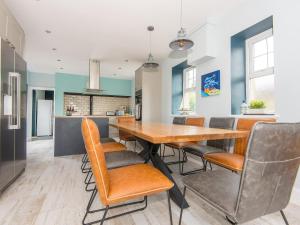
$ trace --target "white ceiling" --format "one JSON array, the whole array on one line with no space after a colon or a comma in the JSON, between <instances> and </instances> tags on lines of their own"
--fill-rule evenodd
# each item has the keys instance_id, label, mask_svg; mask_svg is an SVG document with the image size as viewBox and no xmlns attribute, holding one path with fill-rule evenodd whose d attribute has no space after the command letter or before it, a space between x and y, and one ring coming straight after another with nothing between
<instances>
[{"instance_id":1,"label":"white ceiling","mask_svg":"<svg viewBox=\"0 0 300 225\"><path fill-rule=\"evenodd\" d=\"M149 46L149 35L146 30L147 25L154 25L155 30L152 36L152 49L155 59L159 61L167 57L170 52L168 44L176 36L179 26L180 0L174 0L49 0L4 0L23 28L26 36L26 43L24 56L28 64L29 70L36 72L54 73L58 72L82 74L88 74L88 58L96 58L102 60L101 74L108 76L115 74L119 77L132 77L135 71L147 57ZM188 31L193 30L205 21L207 17L214 17L219 16L241 3L244 0L183 0L183 22ZM50 30L52 34L47 34L44 30ZM54 52L52 48L58 49ZM56 61L61 58L61 62ZM130 61L125 62L126 58Z\"/></svg>"}]
</instances>

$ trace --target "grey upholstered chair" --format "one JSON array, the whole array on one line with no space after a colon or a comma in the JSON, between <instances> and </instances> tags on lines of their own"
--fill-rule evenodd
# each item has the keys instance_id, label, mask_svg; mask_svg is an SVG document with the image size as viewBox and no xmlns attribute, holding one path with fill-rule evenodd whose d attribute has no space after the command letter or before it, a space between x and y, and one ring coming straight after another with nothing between
<instances>
[{"instance_id":1,"label":"grey upholstered chair","mask_svg":"<svg viewBox=\"0 0 300 225\"><path fill-rule=\"evenodd\" d=\"M228 152L230 149L231 142L230 138L225 140L209 140L206 145L199 144L191 145L183 149L183 157L186 158L186 153L188 153L201 157L203 164L203 168L187 172L184 172L184 164L182 164L181 172L182 175L186 175L198 172L204 170L206 170L206 162L204 159L204 154L214 153L219 152ZM234 127L235 122L235 118L229 117L212 117L210 120L209 126L210 128L231 129L231 131Z\"/></svg>"},{"instance_id":2,"label":"grey upholstered chair","mask_svg":"<svg viewBox=\"0 0 300 225\"><path fill-rule=\"evenodd\" d=\"M243 171L241 175L233 173L227 170L223 170L209 171L205 173L195 174L183 178L184 188L184 196L187 188L191 190L213 207L225 213L227 219L233 224L243 223L268 214L280 211L285 223L288 224L287 220L282 210L286 207L289 201L300 162L300 123L257 123L253 129L250 137L245 158ZM181 209L180 223L182 216L182 211Z\"/></svg>"}]
</instances>

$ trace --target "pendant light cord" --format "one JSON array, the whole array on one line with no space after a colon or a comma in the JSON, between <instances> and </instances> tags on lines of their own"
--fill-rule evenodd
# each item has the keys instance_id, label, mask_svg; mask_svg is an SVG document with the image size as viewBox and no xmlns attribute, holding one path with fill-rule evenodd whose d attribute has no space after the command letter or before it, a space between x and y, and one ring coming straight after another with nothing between
<instances>
[{"instance_id":1,"label":"pendant light cord","mask_svg":"<svg viewBox=\"0 0 300 225\"><path fill-rule=\"evenodd\" d=\"M183 15L182 10L182 3L183 5L182 1L184 0L181 0L181 4L180 17L180 28L182 28L182 13Z\"/></svg>"},{"instance_id":2,"label":"pendant light cord","mask_svg":"<svg viewBox=\"0 0 300 225\"><path fill-rule=\"evenodd\" d=\"M149 31L149 44L150 54L152 54L152 50L151 43L152 42L151 35L151 31Z\"/></svg>"}]
</instances>

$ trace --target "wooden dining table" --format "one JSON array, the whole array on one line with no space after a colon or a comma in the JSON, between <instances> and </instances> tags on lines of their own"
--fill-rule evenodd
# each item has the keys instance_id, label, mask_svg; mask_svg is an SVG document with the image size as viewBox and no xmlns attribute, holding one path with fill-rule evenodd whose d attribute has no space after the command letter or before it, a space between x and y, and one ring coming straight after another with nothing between
<instances>
[{"instance_id":1,"label":"wooden dining table","mask_svg":"<svg viewBox=\"0 0 300 225\"><path fill-rule=\"evenodd\" d=\"M183 206L186 208L189 206L185 199L183 199L183 195L174 180L168 167L160 157L158 154L158 151L161 144L175 142L204 141L208 140L227 139L232 139L243 138L247 137L248 133L247 131L228 130L222 129L200 127L194 126L182 125L168 124L148 122L124 122L120 123L110 123L109 125L111 126L127 132L135 136L138 142L142 145L143 149L139 154L147 161L151 160L152 164L163 173L171 180L174 182L174 187L170 191L170 195L173 201L179 206L184 202Z\"/></svg>"}]
</instances>

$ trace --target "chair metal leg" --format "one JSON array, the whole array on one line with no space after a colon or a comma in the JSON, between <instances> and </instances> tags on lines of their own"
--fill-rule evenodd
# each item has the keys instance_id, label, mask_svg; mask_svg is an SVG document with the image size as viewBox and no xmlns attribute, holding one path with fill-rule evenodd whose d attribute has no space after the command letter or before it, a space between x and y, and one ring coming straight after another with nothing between
<instances>
[{"instance_id":1,"label":"chair metal leg","mask_svg":"<svg viewBox=\"0 0 300 225\"><path fill-rule=\"evenodd\" d=\"M180 148L178 151L178 161L179 169L179 173L181 173L181 157ZM183 163L182 162L182 164L183 164Z\"/></svg>"},{"instance_id":2,"label":"chair metal leg","mask_svg":"<svg viewBox=\"0 0 300 225\"><path fill-rule=\"evenodd\" d=\"M179 164L179 167L181 167L181 163L182 164L187 162L187 157L184 157L184 155L182 161L181 158L181 151L183 151L183 149L181 148L178 149L179 155L179 160L177 161L166 162L167 165ZM172 148L173 150L175 149L173 148Z\"/></svg>"},{"instance_id":3,"label":"chair metal leg","mask_svg":"<svg viewBox=\"0 0 300 225\"><path fill-rule=\"evenodd\" d=\"M280 210L280 212L286 225L289 225L288 221L283 211L284 210Z\"/></svg>"},{"instance_id":4,"label":"chair metal leg","mask_svg":"<svg viewBox=\"0 0 300 225\"><path fill-rule=\"evenodd\" d=\"M92 176L91 173L92 175L92 171L90 170L89 170L84 181L85 184L88 184L90 180L90 174Z\"/></svg>"},{"instance_id":5,"label":"chair metal leg","mask_svg":"<svg viewBox=\"0 0 300 225\"><path fill-rule=\"evenodd\" d=\"M85 162L87 155L87 153L85 153L82 158L82 163Z\"/></svg>"},{"instance_id":6,"label":"chair metal leg","mask_svg":"<svg viewBox=\"0 0 300 225\"><path fill-rule=\"evenodd\" d=\"M92 184L96 184L95 183L94 181L91 181L91 179L93 176L92 170L91 172L90 170L90 175L88 180L86 180L88 181L84 183L86 184L85 191L88 192L93 191L93 187L92 189L87 188Z\"/></svg>"},{"instance_id":7,"label":"chair metal leg","mask_svg":"<svg viewBox=\"0 0 300 225\"><path fill-rule=\"evenodd\" d=\"M200 169L193 170L185 172L184 173L184 169L183 165L185 164L182 164L181 174L180 172L180 174L184 176L194 174L202 171L206 171L207 161L204 160L202 156L201 158L203 165L204 166ZM186 156L186 153L183 149L183 151ZM187 156L186 157L187 159Z\"/></svg>"},{"instance_id":8,"label":"chair metal leg","mask_svg":"<svg viewBox=\"0 0 300 225\"><path fill-rule=\"evenodd\" d=\"M135 141L135 145L134 150L136 152L137 141Z\"/></svg>"},{"instance_id":9,"label":"chair metal leg","mask_svg":"<svg viewBox=\"0 0 300 225\"><path fill-rule=\"evenodd\" d=\"M167 191L168 203L169 212L170 220L170 224L173 225L172 212L170 199L170 195L169 191Z\"/></svg>"},{"instance_id":10,"label":"chair metal leg","mask_svg":"<svg viewBox=\"0 0 300 225\"><path fill-rule=\"evenodd\" d=\"M183 205L184 201L182 201L180 213L179 224L180 225L181 225L182 220L183 208L184 208ZM184 186L183 195L183 199L185 199L186 190L186 186Z\"/></svg>"},{"instance_id":11,"label":"chair metal leg","mask_svg":"<svg viewBox=\"0 0 300 225\"><path fill-rule=\"evenodd\" d=\"M165 150L166 146L164 144L163 157L163 158L167 157L171 157L176 155L175 154L174 148L172 148L173 154L167 155L165 155Z\"/></svg>"},{"instance_id":12,"label":"chair metal leg","mask_svg":"<svg viewBox=\"0 0 300 225\"><path fill-rule=\"evenodd\" d=\"M96 187L94 188L87 206L86 212L82 222L83 225L90 225L98 223L103 224L104 221L118 217L132 213L144 210L147 206L147 196L145 196L143 200L139 201L131 202L120 205L118 205L111 207L107 206L104 208L99 209L91 210L91 207L95 198L97 191ZM106 217L108 210L111 209L132 205L144 203L145 201L145 206L144 206L140 208L122 213L108 217ZM88 222L85 221L88 215L94 213L99 212L103 211L104 211L104 216L103 214L102 219L94 221Z\"/></svg>"}]
</instances>

